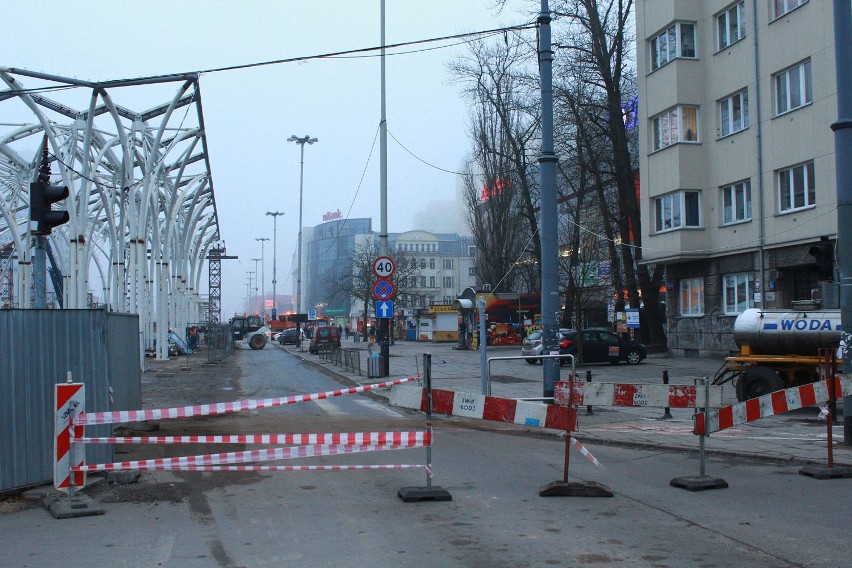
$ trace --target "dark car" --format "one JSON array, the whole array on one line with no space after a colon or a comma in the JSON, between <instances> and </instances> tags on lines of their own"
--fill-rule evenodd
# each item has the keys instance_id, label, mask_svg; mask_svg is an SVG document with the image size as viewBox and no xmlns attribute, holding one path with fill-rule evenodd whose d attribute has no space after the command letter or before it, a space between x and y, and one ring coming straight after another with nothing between
<instances>
[{"instance_id":1,"label":"dark car","mask_svg":"<svg viewBox=\"0 0 852 568\"><path fill-rule=\"evenodd\" d=\"M299 330L296 328L290 328L283 330L279 336L278 340L281 345L299 345Z\"/></svg>"},{"instance_id":2,"label":"dark car","mask_svg":"<svg viewBox=\"0 0 852 568\"><path fill-rule=\"evenodd\" d=\"M319 326L314 329L309 346L309 352L313 354L318 354L320 345L330 345L340 348L341 344L340 337L340 333L338 328L334 326Z\"/></svg>"},{"instance_id":3,"label":"dark car","mask_svg":"<svg viewBox=\"0 0 852 568\"><path fill-rule=\"evenodd\" d=\"M647 357L647 351L645 346L635 341L620 338L612 332L594 329L581 330L582 335L583 363L608 362L615 364L624 361L632 365L638 364ZM577 331L566 333L560 344L560 354L577 355ZM563 364L569 361L564 359Z\"/></svg>"}]
</instances>

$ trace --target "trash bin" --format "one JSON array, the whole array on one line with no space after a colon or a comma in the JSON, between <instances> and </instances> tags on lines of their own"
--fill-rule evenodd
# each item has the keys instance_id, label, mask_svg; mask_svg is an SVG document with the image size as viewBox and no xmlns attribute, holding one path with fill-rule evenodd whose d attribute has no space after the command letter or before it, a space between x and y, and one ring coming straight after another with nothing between
<instances>
[{"instance_id":1,"label":"trash bin","mask_svg":"<svg viewBox=\"0 0 852 568\"><path fill-rule=\"evenodd\" d=\"M380 358L377 352L372 354L372 355L367 357L367 370L368 378L380 378Z\"/></svg>"}]
</instances>

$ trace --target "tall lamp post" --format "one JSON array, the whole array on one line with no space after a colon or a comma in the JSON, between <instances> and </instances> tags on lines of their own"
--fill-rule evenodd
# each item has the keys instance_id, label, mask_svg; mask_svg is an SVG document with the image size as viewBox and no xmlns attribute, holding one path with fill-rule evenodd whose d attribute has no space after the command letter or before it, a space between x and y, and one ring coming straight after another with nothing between
<instances>
[{"instance_id":1,"label":"tall lamp post","mask_svg":"<svg viewBox=\"0 0 852 568\"><path fill-rule=\"evenodd\" d=\"M265 271L264 246L265 241L269 241L269 238L256 238L255 240L261 243L261 284L262 306L265 311Z\"/></svg>"},{"instance_id":2,"label":"tall lamp post","mask_svg":"<svg viewBox=\"0 0 852 568\"><path fill-rule=\"evenodd\" d=\"M254 297L255 306L258 311L258 315L262 315L263 310L262 306L259 306L258 295L258 286L257 286L259 278L258 264L262 260L259 258L254 258L249 259L255 263L255 270L254 293L255 299Z\"/></svg>"},{"instance_id":3,"label":"tall lamp post","mask_svg":"<svg viewBox=\"0 0 852 568\"><path fill-rule=\"evenodd\" d=\"M277 316L277 304L276 287L277 279L276 270L277 248L277 217L285 214L282 212L274 211L276 212L267 212L266 215L273 217L273 277L272 281L273 285L273 304L271 312L274 320Z\"/></svg>"},{"instance_id":4,"label":"tall lamp post","mask_svg":"<svg viewBox=\"0 0 852 568\"><path fill-rule=\"evenodd\" d=\"M302 293L301 289L302 273L302 209L303 187L304 159L304 148L305 144L313 144L317 142L318 138L312 138L307 135L303 137L298 137L292 134L286 141L295 142L300 145L300 175L299 198L299 221L298 234L297 257L297 280L296 309L297 313L302 313L301 297Z\"/></svg>"}]
</instances>

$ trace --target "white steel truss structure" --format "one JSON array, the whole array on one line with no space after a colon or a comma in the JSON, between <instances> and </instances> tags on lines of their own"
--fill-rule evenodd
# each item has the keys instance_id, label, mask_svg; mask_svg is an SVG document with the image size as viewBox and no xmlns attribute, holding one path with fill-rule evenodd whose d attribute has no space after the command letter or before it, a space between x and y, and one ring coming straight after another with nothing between
<instances>
[{"instance_id":1,"label":"white steel truss structure","mask_svg":"<svg viewBox=\"0 0 852 568\"><path fill-rule=\"evenodd\" d=\"M32 237L29 226L29 184L37 178L46 137L52 185L66 185L71 193L64 203L71 220L53 230L48 241L61 276L62 308L73 309L90 308L92 296L100 298L105 309L139 314L142 346L161 359L168 358L168 329L184 329L187 324L205 320L199 286L207 253L220 238L198 77L194 74L102 82L90 82L0 66L0 79L7 87L0 92L0 248L6 248L3 307L29 308L32 304ZM136 100L150 98L150 90L165 103L137 112L117 103L120 97Z\"/></svg>"}]
</instances>

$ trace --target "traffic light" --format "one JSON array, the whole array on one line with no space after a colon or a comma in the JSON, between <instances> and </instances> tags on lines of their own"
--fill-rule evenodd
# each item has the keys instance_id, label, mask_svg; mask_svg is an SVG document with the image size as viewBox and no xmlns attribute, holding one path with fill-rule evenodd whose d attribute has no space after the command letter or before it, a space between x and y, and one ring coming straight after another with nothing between
<instances>
[{"instance_id":1,"label":"traffic light","mask_svg":"<svg viewBox=\"0 0 852 568\"><path fill-rule=\"evenodd\" d=\"M834 280L834 245L828 239L828 237L821 237L820 242L810 247L809 252L814 258L814 263L810 265L810 271L816 275L818 280Z\"/></svg>"},{"instance_id":2,"label":"traffic light","mask_svg":"<svg viewBox=\"0 0 852 568\"><path fill-rule=\"evenodd\" d=\"M49 235L52 229L69 221L69 212L62 210L52 210L51 207L53 203L66 199L69 195L68 186L51 186L45 182L38 181L30 183L30 220L35 223L35 234Z\"/></svg>"}]
</instances>

